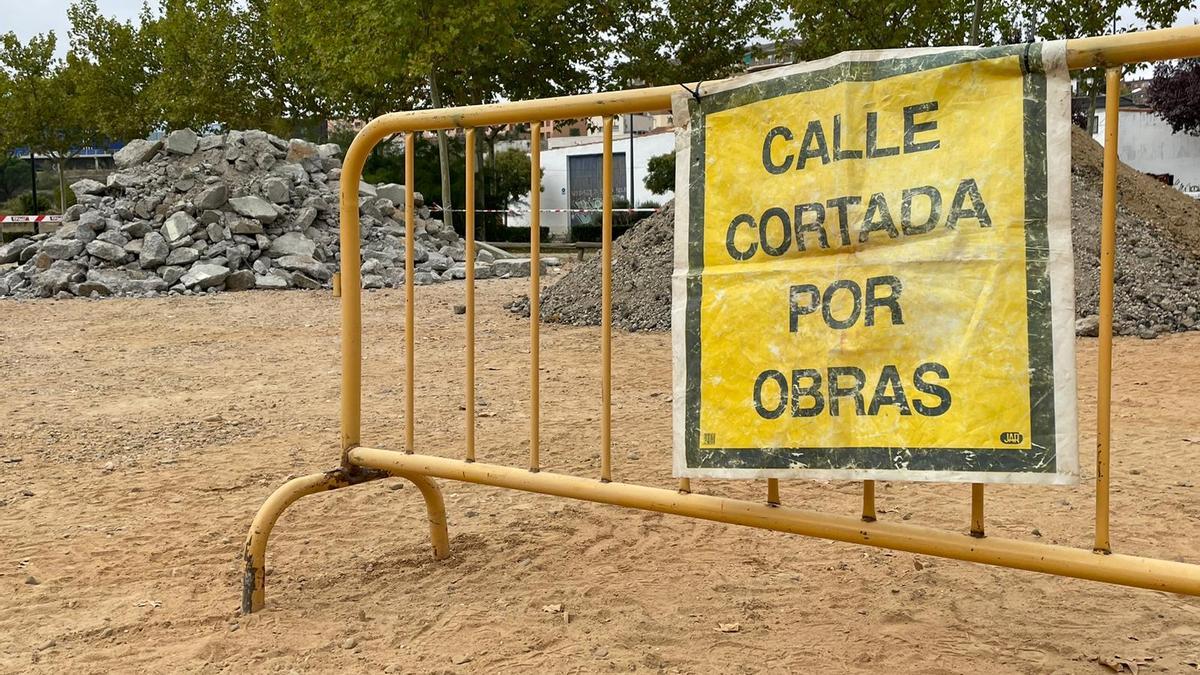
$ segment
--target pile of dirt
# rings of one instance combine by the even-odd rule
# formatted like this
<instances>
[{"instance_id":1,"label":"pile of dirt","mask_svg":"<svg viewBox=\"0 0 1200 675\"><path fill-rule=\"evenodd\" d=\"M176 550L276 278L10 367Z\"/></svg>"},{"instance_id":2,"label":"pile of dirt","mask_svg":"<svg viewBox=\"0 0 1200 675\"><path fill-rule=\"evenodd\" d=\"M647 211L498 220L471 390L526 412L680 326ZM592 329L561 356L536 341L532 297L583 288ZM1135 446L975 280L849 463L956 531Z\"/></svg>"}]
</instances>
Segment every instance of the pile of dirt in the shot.
<instances>
[{"instance_id":1,"label":"pile of dirt","mask_svg":"<svg viewBox=\"0 0 1200 675\"><path fill-rule=\"evenodd\" d=\"M1117 249L1115 265L1114 305L1114 332L1119 335L1137 335L1149 339L1163 333L1193 330L1200 326L1200 202L1122 163L1118 168ZM1074 128L1072 140L1072 231L1075 265L1077 329L1080 335L1095 336L1099 294L1099 260L1103 148L1083 131Z\"/></svg>"},{"instance_id":2,"label":"pile of dirt","mask_svg":"<svg viewBox=\"0 0 1200 675\"><path fill-rule=\"evenodd\" d=\"M1118 166L1118 182L1119 204L1125 214L1161 227L1192 251L1200 252L1200 202L1148 175L1121 162ZM1102 187L1103 147L1081 129L1073 127L1072 148L1072 173L1098 194ZM1098 222L1100 213L1097 206L1095 214Z\"/></svg>"},{"instance_id":3,"label":"pile of dirt","mask_svg":"<svg viewBox=\"0 0 1200 675\"><path fill-rule=\"evenodd\" d=\"M1193 330L1200 326L1200 203L1122 163L1117 174L1119 195L1114 330L1118 334L1151 338L1163 333ZM672 204L639 224L613 243L613 323L626 330L670 330L670 318L674 209ZM1101 146L1078 128L1072 135L1072 231L1075 261L1077 329L1081 335L1096 335L1099 288L1099 235L1101 207L1103 153ZM598 257L584 262L542 293L542 320L579 325L598 325L600 318L600 262ZM509 308L528 317L528 297L520 297Z\"/></svg>"},{"instance_id":4,"label":"pile of dirt","mask_svg":"<svg viewBox=\"0 0 1200 675\"><path fill-rule=\"evenodd\" d=\"M612 290L613 325L628 331L665 331L670 329L671 279L673 260L673 233L675 214L673 202L668 202L663 209L638 223L613 243ZM541 312L544 321L576 325L599 325L601 318L601 277L600 256L594 256L573 269L555 284L543 290ZM528 318L530 312L528 296L522 296L508 306L511 310Z\"/></svg>"}]
</instances>

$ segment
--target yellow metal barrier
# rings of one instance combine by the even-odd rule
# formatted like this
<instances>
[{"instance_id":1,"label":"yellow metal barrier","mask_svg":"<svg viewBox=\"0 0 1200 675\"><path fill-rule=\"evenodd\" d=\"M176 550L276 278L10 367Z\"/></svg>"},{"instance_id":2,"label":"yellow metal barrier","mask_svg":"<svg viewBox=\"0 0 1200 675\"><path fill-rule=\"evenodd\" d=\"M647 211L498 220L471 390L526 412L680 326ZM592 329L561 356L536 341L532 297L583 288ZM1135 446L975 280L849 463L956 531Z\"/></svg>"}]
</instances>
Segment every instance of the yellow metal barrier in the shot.
<instances>
[{"instance_id":1,"label":"yellow metal barrier","mask_svg":"<svg viewBox=\"0 0 1200 675\"><path fill-rule=\"evenodd\" d=\"M863 482L862 513L856 518L782 507L777 480L769 480L766 503L692 494L690 479L680 479L677 491L611 481L611 331L612 123L614 115L668 109L676 86L447 109L401 112L379 116L361 130L346 154L341 181L341 290L342 330L341 467L333 471L296 478L278 489L259 510L246 541L242 612L251 613L264 605L266 543L279 514L301 497L390 476L404 477L417 485L426 500L435 558L447 557L448 545L443 501L433 477L558 496L967 561L1184 594L1200 595L1200 565L1112 554L1109 532L1113 270L1115 246L1117 139L1120 64L1200 56L1200 25L1068 41L1066 58L1070 69L1107 66L1107 84L1101 255L1100 338L1097 422L1095 545L1094 551L984 536L984 485L972 484L970 536L912 525L876 522L874 481ZM581 118L603 116L604 201L603 206L601 366L601 471L596 479L540 472L539 296L540 156L535 142L531 154L531 408L529 469L475 463L474 360L474 268L467 262L466 319L466 452L464 461L414 454L414 197L414 144L416 132L464 127L467 140L467 260L474 260L474 128L487 125L532 123L533 139L540 137L541 120ZM405 276L405 342L406 346L405 445L403 452L361 446L361 284L359 248L358 184L368 153L383 137L405 133L406 227Z\"/></svg>"}]
</instances>

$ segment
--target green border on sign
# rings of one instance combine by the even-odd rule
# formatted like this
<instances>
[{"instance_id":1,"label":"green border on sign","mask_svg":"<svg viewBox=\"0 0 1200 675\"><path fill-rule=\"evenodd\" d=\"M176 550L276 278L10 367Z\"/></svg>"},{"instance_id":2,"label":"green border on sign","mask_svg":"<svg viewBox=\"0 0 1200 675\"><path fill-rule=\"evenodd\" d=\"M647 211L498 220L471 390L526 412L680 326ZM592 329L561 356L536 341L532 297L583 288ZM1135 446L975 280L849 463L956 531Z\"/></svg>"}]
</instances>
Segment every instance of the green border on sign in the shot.
<instances>
[{"instance_id":1,"label":"green border on sign","mask_svg":"<svg viewBox=\"0 0 1200 675\"><path fill-rule=\"evenodd\" d=\"M1047 209L1047 85L1039 42L869 61L844 62L821 71L800 73L721 91L690 101L691 147L689 182L688 274L686 280L685 339L686 397L685 406L685 456L687 469L773 469L890 470L1033 473L1057 472L1052 326ZM1026 265L1029 372L1030 376L1031 432L1030 449L895 447L852 447L700 448L700 380L701 376L700 307L703 290L701 275L704 261L704 184L706 115L775 97L821 89L844 81L867 82L968 62L1015 56L1021 57L1024 86L1024 140Z\"/></svg>"}]
</instances>

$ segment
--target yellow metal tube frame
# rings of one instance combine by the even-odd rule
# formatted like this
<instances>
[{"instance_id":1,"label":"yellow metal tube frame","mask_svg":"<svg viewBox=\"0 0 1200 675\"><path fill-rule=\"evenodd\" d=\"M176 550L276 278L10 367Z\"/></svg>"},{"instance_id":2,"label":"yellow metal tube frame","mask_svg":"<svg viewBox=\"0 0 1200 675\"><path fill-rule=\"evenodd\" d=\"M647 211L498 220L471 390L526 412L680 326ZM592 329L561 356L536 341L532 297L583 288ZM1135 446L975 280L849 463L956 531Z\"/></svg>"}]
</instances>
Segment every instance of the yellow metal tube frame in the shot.
<instances>
[{"instance_id":1,"label":"yellow metal tube frame","mask_svg":"<svg viewBox=\"0 0 1200 675\"><path fill-rule=\"evenodd\" d=\"M414 193L415 133L406 133L405 150L405 202L406 206L405 217L405 356L406 360L405 415L405 451L411 454L415 452L414 428L415 424L415 306L413 277L415 273L415 198ZM358 360L352 366L346 361L348 345L346 341L349 334L343 326L343 398L347 389L352 388L357 391L361 388L361 329L353 339L353 351L360 355ZM355 206L354 240L359 241L357 213ZM342 204L346 204L346 181L342 181ZM356 411L353 420L360 421L360 413ZM344 230L341 237L344 242L349 238ZM342 250L357 250L361 247L357 244L351 248ZM353 436L358 439L359 430L356 426ZM353 381L348 380L347 372L353 373ZM343 421L348 416L343 404ZM343 300L343 308L349 303ZM356 399L360 400L361 396L356 394ZM349 448L343 446L343 453ZM361 175L361 167L356 175ZM362 313L360 307L356 314ZM343 208L343 219L346 212ZM357 319L361 326L361 318Z\"/></svg>"},{"instance_id":2,"label":"yellow metal tube frame","mask_svg":"<svg viewBox=\"0 0 1200 675\"><path fill-rule=\"evenodd\" d=\"M1105 138L1103 170L1100 260L1100 296L1099 300L1097 409L1096 475L1095 533L1094 550L1099 553L1110 553L1109 522L1111 419L1113 294L1116 248L1117 156L1120 86L1120 68L1109 68L1106 72Z\"/></svg>"},{"instance_id":3,"label":"yellow metal tube frame","mask_svg":"<svg viewBox=\"0 0 1200 675\"><path fill-rule=\"evenodd\" d=\"M540 244L540 215L541 169L540 158L541 122L536 122L531 125L531 179L530 202L530 392L530 472L540 471L540 270L541 265Z\"/></svg>"},{"instance_id":4,"label":"yellow metal tube frame","mask_svg":"<svg viewBox=\"0 0 1200 675\"><path fill-rule=\"evenodd\" d=\"M282 513L293 503L305 496L393 476L385 472L356 470L348 471L339 469L330 472L299 477L289 481L274 492L260 508L253 521L244 548L244 570L241 608L242 614L248 614L263 608L265 600L266 546L273 527ZM442 560L450 554L443 497L439 488L428 476L413 474L402 476L415 484L421 492L426 504L435 559Z\"/></svg>"},{"instance_id":5,"label":"yellow metal tube frame","mask_svg":"<svg viewBox=\"0 0 1200 675\"><path fill-rule=\"evenodd\" d=\"M517 468L360 447L349 451L350 462L358 466L407 475L420 475L525 491L708 520L941 557L1177 593L1200 595L1200 568L1192 564L1122 555L1097 556L1089 550L993 537L977 539L953 532L905 524L882 522L867 523L856 517L835 515L714 496L680 493L673 490L542 472L535 474Z\"/></svg>"},{"instance_id":6,"label":"yellow metal tube frame","mask_svg":"<svg viewBox=\"0 0 1200 675\"><path fill-rule=\"evenodd\" d=\"M611 457L611 272L612 248L612 166L613 118L607 115L603 121L602 192L602 239L601 260L602 285L601 320L601 410L600 414L601 436L601 480L607 482L612 480Z\"/></svg>"},{"instance_id":7,"label":"yellow metal tube frame","mask_svg":"<svg viewBox=\"0 0 1200 675\"><path fill-rule=\"evenodd\" d=\"M986 535L984 521L984 484L980 483L972 483L971 516L970 533L971 537L982 538Z\"/></svg>"},{"instance_id":8,"label":"yellow metal tube frame","mask_svg":"<svg viewBox=\"0 0 1200 675\"><path fill-rule=\"evenodd\" d=\"M474 272L475 250L475 163L475 128L466 129L466 206L465 240L466 266L465 340L466 382L465 390L466 430L465 442L467 461L475 461L476 454L475 443L476 419L475 380L475 276ZM406 279L406 285L411 286L411 282Z\"/></svg>"},{"instance_id":9,"label":"yellow metal tube frame","mask_svg":"<svg viewBox=\"0 0 1200 675\"><path fill-rule=\"evenodd\" d=\"M256 515L245 548L246 571L242 608L247 613L263 607L267 537L280 514L300 497L383 477L380 471L416 482L426 499L436 558L448 555L444 508L434 477L509 488L930 555L1190 595L1200 595L1200 565L1122 555L1096 555L1092 551L992 537L978 538L906 524L875 522L875 483L864 481L862 517L837 516L748 501L692 494L689 479L680 479L677 491L540 472L537 424L537 303L532 303L532 393L530 471L414 454L414 310L413 257L414 235L413 160L415 133L422 131L601 116L605 118L604 180L610 189L612 115L668 109L679 86L662 87L447 109L398 112L380 116L361 129L345 155L340 192L342 261L340 274L342 326L341 469L291 480L270 496ZM358 186L368 154L383 137L405 133L406 214L406 297L405 338L406 348L405 453L361 447L361 279L359 249ZM1200 56L1200 25L1067 41L1067 62L1069 68L1108 67L1103 244L1102 249L1100 390L1098 412L1096 551L1108 553L1109 410L1111 379L1111 331L1105 328L1106 306L1111 323L1113 228L1115 211L1116 129L1116 66L1127 63ZM604 310L603 353L602 479L611 479L610 450L609 289L610 237L604 236ZM983 490L972 488L972 532L983 534ZM611 190L606 188L603 219L606 235L611 231ZM778 503L778 484L769 483L768 501ZM534 199L533 235L537 237L539 200ZM534 193L537 197L539 168L535 150ZM537 297L537 273L530 291Z\"/></svg>"},{"instance_id":10,"label":"yellow metal tube frame","mask_svg":"<svg viewBox=\"0 0 1200 675\"><path fill-rule=\"evenodd\" d=\"M863 482L863 505L861 519L866 522L875 522L877 518L875 502L876 482L873 480L867 480Z\"/></svg>"}]
</instances>

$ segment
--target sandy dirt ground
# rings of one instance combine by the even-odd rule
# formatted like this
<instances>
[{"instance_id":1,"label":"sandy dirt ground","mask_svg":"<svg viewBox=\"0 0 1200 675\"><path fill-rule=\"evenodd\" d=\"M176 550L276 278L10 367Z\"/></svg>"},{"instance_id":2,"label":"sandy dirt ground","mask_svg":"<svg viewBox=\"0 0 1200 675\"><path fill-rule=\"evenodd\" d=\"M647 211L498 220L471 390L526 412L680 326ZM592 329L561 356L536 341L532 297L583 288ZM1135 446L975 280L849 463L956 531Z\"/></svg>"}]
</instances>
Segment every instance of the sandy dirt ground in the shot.
<instances>
[{"instance_id":1,"label":"sandy dirt ground","mask_svg":"<svg viewBox=\"0 0 1200 675\"><path fill-rule=\"evenodd\" d=\"M303 499L283 516L271 541L266 611L240 617L241 545L253 513L273 489L290 477L334 467L338 452L338 316L335 298L321 292L257 292L196 298L0 303L0 672L646 672L691 673L815 672L1110 672L1120 658L1147 672L1199 672L1200 599L1007 570L444 481L453 555L433 561L419 492L397 478ZM1200 366L1200 334L1117 340L1113 531L1116 550L1200 563L1200 394L1190 377ZM618 334L614 341L614 472L619 479L670 487L670 348L664 334ZM528 325L500 305L523 290L522 281L485 281L479 285L479 458L522 466L527 455ZM547 325L543 333L544 465L551 471L598 475L598 330ZM418 289L418 451L457 457L462 451L463 317L452 314L464 288L458 284ZM403 447L403 292L383 291L365 295L364 444ZM991 534L1090 548L1093 493L1088 480L1076 488L989 487L988 522ZM880 519L967 530L968 486L890 483L879 486ZM857 514L859 494L854 484L799 481L782 485L786 505ZM1081 447L1088 457L1094 442L1095 340L1080 341ZM766 483L701 481L696 486L706 493L764 499Z\"/></svg>"}]
</instances>

